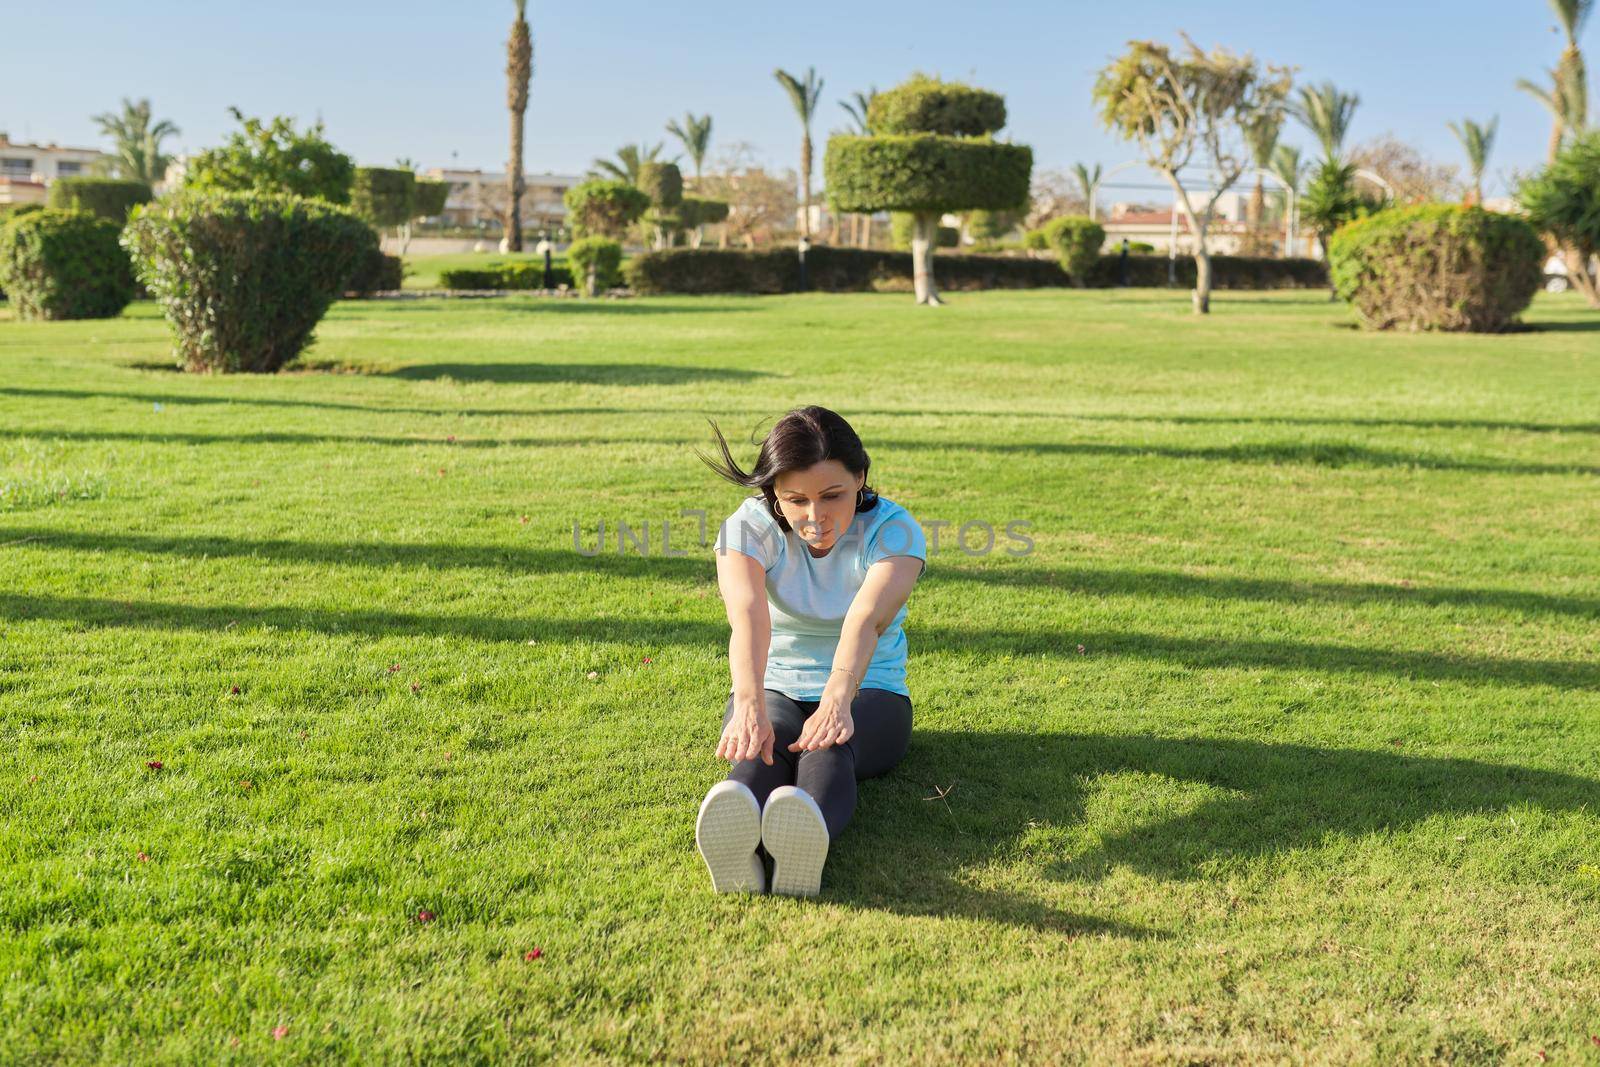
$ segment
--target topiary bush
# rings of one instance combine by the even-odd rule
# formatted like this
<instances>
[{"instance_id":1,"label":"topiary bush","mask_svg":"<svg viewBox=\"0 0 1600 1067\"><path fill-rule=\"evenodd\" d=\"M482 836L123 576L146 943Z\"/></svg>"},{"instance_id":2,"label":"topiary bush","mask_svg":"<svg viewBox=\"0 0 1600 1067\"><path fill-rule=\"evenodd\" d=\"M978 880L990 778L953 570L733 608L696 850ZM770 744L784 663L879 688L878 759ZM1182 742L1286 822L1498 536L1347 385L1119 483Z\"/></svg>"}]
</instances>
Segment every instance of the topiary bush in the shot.
<instances>
[{"instance_id":1,"label":"topiary bush","mask_svg":"<svg viewBox=\"0 0 1600 1067\"><path fill-rule=\"evenodd\" d=\"M577 234L619 237L652 206L649 195L625 182L614 180L591 180L569 188L563 197L568 214L568 222Z\"/></svg>"},{"instance_id":2,"label":"topiary bush","mask_svg":"<svg viewBox=\"0 0 1600 1067\"><path fill-rule=\"evenodd\" d=\"M152 187L143 181L84 177L66 177L57 179L51 186L48 195L48 206L59 210L87 212L109 220L120 226L125 223L132 208L153 199Z\"/></svg>"},{"instance_id":3,"label":"topiary bush","mask_svg":"<svg viewBox=\"0 0 1600 1067\"><path fill-rule=\"evenodd\" d=\"M128 255L118 244L119 224L89 213L46 210L13 215L0 229L0 283L19 320L60 320L116 317L131 302L137 290Z\"/></svg>"},{"instance_id":4,"label":"topiary bush","mask_svg":"<svg viewBox=\"0 0 1600 1067\"><path fill-rule=\"evenodd\" d=\"M438 217L444 213L452 184L447 181L420 178L414 180L414 205L415 217L422 218Z\"/></svg>"},{"instance_id":5,"label":"topiary bush","mask_svg":"<svg viewBox=\"0 0 1600 1067\"><path fill-rule=\"evenodd\" d=\"M1031 148L993 140L1007 119L1000 95L958 83L946 83L920 74L875 98L869 106L868 136L838 135L830 136L824 160L825 183L832 210L840 213L907 212L913 217L911 238L913 291L919 304L940 305L933 265L938 241L938 220L943 213L970 210L1008 211L1021 208L1028 200L1032 160Z\"/></svg>"},{"instance_id":6,"label":"topiary bush","mask_svg":"<svg viewBox=\"0 0 1600 1067\"><path fill-rule=\"evenodd\" d=\"M381 229L403 225L414 216L416 184L413 172L404 168L357 167L354 171L349 203L352 210L375 227Z\"/></svg>"},{"instance_id":7,"label":"topiary bush","mask_svg":"<svg viewBox=\"0 0 1600 1067\"><path fill-rule=\"evenodd\" d=\"M320 200L270 193L211 193L187 191L138 209L122 237L148 290L162 303L174 332L179 361L187 370L213 372L275 372L292 361L312 342L315 326L377 246L377 236L367 223L353 213Z\"/></svg>"},{"instance_id":8,"label":"topiary bush","mask_svg":"<svg viewBox=\"0 0 1600 1067\"><path fill-rule=\"evenodd\" d=\"M584 280L585 292L592 297L599 290L613 288L620 280L620 268L622 260L622 246L616 241L600 237L586 237L573 242L566 251L566 258L573 276Z\"/></svg>"},{"instance_id":9,"label":"topiary bush","mask_svg":"<svg viewBox=\"0 0 1600 1067\"><path fill-rule=\"evenodd\" d=\"M1085 287L1099 257L1105 238L1104 227L1088 218L1080 216L1061 216L1050 220L1041 229L1047 247L1054 251L1062 268L1079 288Z\"/></svg>"},{"instance_id":10,"label":"topiary bush","mask_svg":"<svg viewBox=\"0 0 1600 1067\"><path fill-rule=\"evenodd\" d=\"M1523 218L1452 204L1430 204L1385 210L1340 227L1329 240L1329 260L1334 287L1370 328L1491 332L1503 330L1515 323L1541 284L1545 250L1534 228Z\"/></svg>"}]
</instances>

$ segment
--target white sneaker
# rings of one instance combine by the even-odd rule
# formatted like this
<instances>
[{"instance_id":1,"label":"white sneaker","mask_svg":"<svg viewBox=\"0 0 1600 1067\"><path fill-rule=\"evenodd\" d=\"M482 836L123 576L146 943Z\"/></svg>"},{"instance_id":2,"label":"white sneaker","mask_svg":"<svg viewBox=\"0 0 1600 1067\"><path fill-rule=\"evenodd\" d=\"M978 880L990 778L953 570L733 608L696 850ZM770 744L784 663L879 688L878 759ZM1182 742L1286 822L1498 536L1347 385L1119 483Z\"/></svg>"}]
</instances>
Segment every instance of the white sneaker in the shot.
<instances>
[{"instance_id":1,"label":"white sneaker","mask_svg":"<svg viewBox=\"0 0 1600 1067\"><path fill-rule=\"evenodd\" d=\"M822 872L830 842L829 833L820 807L803 789L787 785L773 789L762 816L762 843L774 862L771 892L796 896L815 896L820 892Z\"/></svg>"},{"instance_id":2,"label":"white sneaker","mask_svg":"<svg viewBox=\"0 0 1600 1067\"><path fill-rule=\"evenodd\" d=\"M725 779L711 787L700 806L696 827L697 847L710 873L715 893L740 892L764 893L766 889L764 868L755 850L761 839L761 809L753 792L743 783Z\"/></svg>"}]
</instances>

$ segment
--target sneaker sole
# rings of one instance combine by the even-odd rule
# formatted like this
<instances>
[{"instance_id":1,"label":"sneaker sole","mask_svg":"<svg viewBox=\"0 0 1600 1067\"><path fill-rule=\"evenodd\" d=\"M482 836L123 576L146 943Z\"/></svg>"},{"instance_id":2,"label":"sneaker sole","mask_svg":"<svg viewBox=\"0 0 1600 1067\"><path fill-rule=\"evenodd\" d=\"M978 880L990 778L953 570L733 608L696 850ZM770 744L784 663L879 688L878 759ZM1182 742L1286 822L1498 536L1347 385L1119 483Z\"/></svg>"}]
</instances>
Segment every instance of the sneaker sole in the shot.
<instances>
[{"instance_id":1,"label":"sneaker sole","mask_svg":"<svg viewBox=\"0 0 1600 1067\"><path fill-rule=\"evenodd\" d=\"M765 889L765 872L755 850L761 839L761 811L753 793L740 783L725 780L712 787L701 804L696 825L696 844L711 876L714 891L719 893L738 892L762 893Z\"/></svg>"},{"instance_id":2,"label":"sneaker sole","mask_svg":"<svg viewBox=\"0 0 1600 1067\"><path fill-rule=\"evenodd\" d=\"M820 891L822 873L829 847L829 834L820 808L809 795L795 787L783 785L770 795L762 817L762 841L774 864L771 893L798 896L816 896Z\"/></svg>"}]
</instances>

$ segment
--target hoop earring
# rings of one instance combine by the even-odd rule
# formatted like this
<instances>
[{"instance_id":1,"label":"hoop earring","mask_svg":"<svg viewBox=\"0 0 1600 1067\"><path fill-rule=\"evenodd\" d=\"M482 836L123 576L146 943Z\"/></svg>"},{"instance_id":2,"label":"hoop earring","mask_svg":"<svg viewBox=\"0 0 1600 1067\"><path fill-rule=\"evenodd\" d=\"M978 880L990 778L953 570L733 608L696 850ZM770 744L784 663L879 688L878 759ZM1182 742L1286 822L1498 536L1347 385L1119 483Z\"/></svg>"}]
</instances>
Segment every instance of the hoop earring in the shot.
<instances>
[{"instance_id":1,"label":"hoop earring","mask_svg":"<svg viewBox=\"0 0 1600 1067\"><path fill-rule=\"evenodd\" d=\"M864 492L864 487L858 490L856 498L856 508L859 512L865 499Z\"/></svg>"}]
</instances>

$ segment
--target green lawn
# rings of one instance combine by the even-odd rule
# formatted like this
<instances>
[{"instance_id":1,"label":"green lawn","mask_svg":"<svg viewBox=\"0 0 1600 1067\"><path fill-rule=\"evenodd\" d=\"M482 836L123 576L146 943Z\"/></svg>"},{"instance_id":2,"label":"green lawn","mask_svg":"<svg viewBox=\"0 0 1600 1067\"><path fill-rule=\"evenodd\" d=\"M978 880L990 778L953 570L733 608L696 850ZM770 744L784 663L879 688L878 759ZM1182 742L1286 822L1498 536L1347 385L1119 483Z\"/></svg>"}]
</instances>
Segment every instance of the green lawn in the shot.
<instances>
[{"instance_id":1,"label":"green lawn","mask_svg":"<svg viewBox=\"0 0 1600 1067\"><path fill-rule=\"evenodd\" d=\"M897 295L340 303L300 373L219 379L172 372L163 324L147 303L112 322L0 326L0 1060L98 1062L300 1061L1137 1062L1600 1061L1600 655L1600 319L1573 299L1540 297L1528 331L1499 337L1363 335L1320 294L1219 294L1212 317L1194 320L1181 292L958 293L939 311ZM1032 522L1033 554L964 556L947 528L909 607L915 736L900 769L868 784L815 900L713 896L692 840L697 801L727 767L713 757L729 675L713 559L684 518L672 530L687 557L660 556L660 522L697 507L720 520L741 498L694 457L715 416L738 447L759 420L812 401L844 412L869 446L872 484L924 522ZM615 553L617 522L651 525L650 557ZM591 558L573 550L574 521L590 547L603 519L614 551Z\"/></svg>"}]
</instances>

